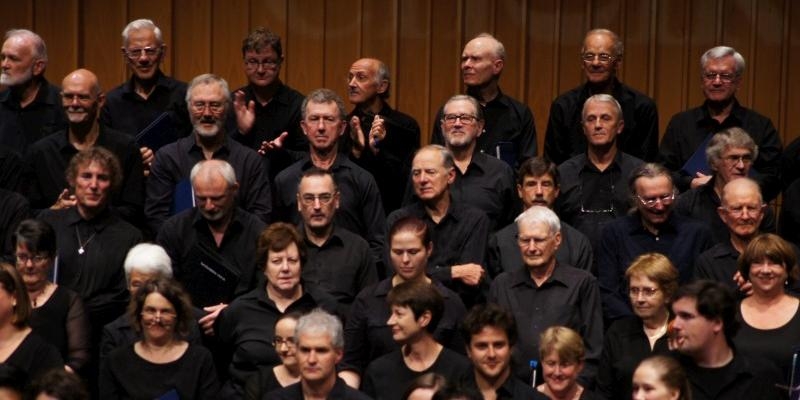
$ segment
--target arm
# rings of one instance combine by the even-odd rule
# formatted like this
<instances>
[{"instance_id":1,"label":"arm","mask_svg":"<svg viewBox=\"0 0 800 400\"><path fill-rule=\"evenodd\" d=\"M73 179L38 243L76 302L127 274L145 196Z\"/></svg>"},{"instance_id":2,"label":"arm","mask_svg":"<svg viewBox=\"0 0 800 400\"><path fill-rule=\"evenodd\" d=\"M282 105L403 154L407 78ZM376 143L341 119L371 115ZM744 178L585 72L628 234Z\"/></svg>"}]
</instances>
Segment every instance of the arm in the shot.
<instances>
[{"instance_id":1,"label":"arm","mask_svg":"<svg viewBox=\"0 0 800 400\"><path fill-rule=\"evenodd\" d=\"M538 151L537 134L533 115L529 107L525 106L521 116L521 138L519 145L516 164L521 164L522 161L528 158L536 157Z\"/></svg>"},{"instance_id":2,"label":"arm","mask_svg":"<svg viewBox=\"0 0 800 400\"><path fill-rule=\"evenodd\" d=\"M198 385L195 398L211 400L217 399L217 395L220 390L220 386L212 357L210 353L202 347L203 353L203 357L201 363L198 367L200 369L199 376Z\"/></svg>"},{"instance_id":3,"label":"arm","mask_svg":"<svg viewBox=\"0 0 800 400\"><path fill-rule=\"evenodd\" d=\"M158 233L162 223L168 218L170 208L172 204L174 191L177 181L169 171L177 171L177 166L164 151L171 148L171 145L158 151L150 171L150 174L146 182L146 193L144 211L147 222L151 232Z\"/></svg>"},{"instance_id":4,"label":"arm","mask_svg":"<svg viewBox=\"0 0 800 400\"><path fill-rule=\"evenodd\" d=\"M242 182L240 189L241 203L244 209L254 214L266 223L270 222L272 218L272 200L268 175L267 161L250 150L246 150L247 161L243 166L248 170L242 173L243 179L247 179L247 182ZM247 191L242 191L243 187Z\"/></svg>"},{"instance_id":5,"label":"arm","mask_svg":"<svg viewBox=\"0 0 800 400\"><path fill-rule=\"evenodd\" d=\"M585 367L581 375L590 383L594 382L603 346L603 322L601 300L597 282L594 277L590 277L584 281L582 291L581 317L584 325L582 334L585 344L586 351L585 360Z\"/></svg>"},{"instance_id":6,"label":"arm","mask_svg":"<svg viewBox=\"0 0 800 400\"><path fill-rule=\"evenodd\" d=\"M78 295L72 293L68 310L66 326L68 345L68 351L66 365L76 372L80 370L89 361L91 344L90 341L90 326L83 302Z\"/></svg>"},{"instance_id":7,"label":"arm","mask_svg":"<svg viewBox=\"0 0 800 400\"><path fill-rule=\"evenodd\" d=\"M618 256L621 250L618 240L625 240L617 237L618 233L613 230L614 225L608 225L603 229L602 238L597 255L597 265L600 293L602 297L603 315L608 320L613 320L632 313L630 308L623 297L620 293L624 288L624 274L621 270L621 261Z\"/></svg>"},{"instance_id":8,"label":"arm","mask_svg":"<svg viewBox=\"0 0 800 400\"><path fill-rule=\"evenodd\" d=\"M558 165L569 159L571 153L569 136L570 130L567 124L567 114L565 109L555 100L551 105L544 143L544 155Z\"/></svg>"}]
</instances>

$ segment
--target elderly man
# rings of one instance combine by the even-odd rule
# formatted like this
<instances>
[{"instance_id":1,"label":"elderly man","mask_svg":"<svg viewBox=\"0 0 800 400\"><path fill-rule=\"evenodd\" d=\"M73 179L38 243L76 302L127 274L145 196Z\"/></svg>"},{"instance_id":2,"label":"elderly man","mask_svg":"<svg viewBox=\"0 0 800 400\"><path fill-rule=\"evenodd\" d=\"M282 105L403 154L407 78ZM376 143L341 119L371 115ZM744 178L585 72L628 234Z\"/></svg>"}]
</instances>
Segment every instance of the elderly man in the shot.
<instances>
[{"instance_id":1,"label":"elderly man","mask_svg":"<svg viewBox=\"0 0 800 400\"><path fill-rule=\"evenodd\" d=\"M0 56L0 86L8 88L0 92L0 143L19 154L24 154L32 143L54 132L66 129L67 123L59 98L59 89L45 79L44 74L48 61L47 49L41 37L35 33L24 29L13 29L6 32Z\"/></svg>"},{"instance_id":2,"label":"elderly man","mask_svg":"<svg viewBox=\"0 0 800 400\"><path fill-rule=\"evenodd\" d=\"M313 399L337 399L370 400L369 396L349 387L342 379L337 377L336 366L342 358L344 343L343 328L341 322L334 316L320 309L316 309L298 320L294 335L296 358L300 368L300 382L263 394L262 399L279 400Z\"/></svg>"},{"instance_id":3,"label":"elderly man","mask_svg":"<svg viewBox=\"0 0 800 400\"><path fill-rule=\"evenodd\" d=\"M625 271L632 261L639 255L650 252L658 252L668 257L679 271L679 283L687 283L693 277L693 265L699 254L712 246L710 231L703 222L675 214L673 209L676 193L669 170L658 164L646 163L636 168L629 177L628 186L635 209L634 213L619 218L607 224L602 233L602 240L596 253L598 273L605 317L609 322L632 313L625 281Z\"/></svg>"},{"instance_id":4,"label":"elderly man","mask_svg":"<svg viewBox=\"0 0 800 400\"><path fill-rule=\"evenodd\" d=\"M477 149L506 161L514 168L525 159L536 156L537 152L536 132L532 113L527 105L521 103L502 93L499 87L499 80L504 67L506 53L503 44L488 33L481 33L467 43L462 52L461 59L462 80L467 90L467 94L477 99L481 105L485 121L485 132L478 140ZM440 110L436 117L433 129L432 143L445 144L442 128L438 123L443 117L444 111Z\"/></svg>"},{"instance_id":5,"label":"elderly man","mask_svg":"<svg viewBox=\"0 0 800 400\"><path fill-rule=\"evenodd\" d=\"M382 61L371 58L362 58L353 63L348 73L348 99L355 107L347 117L349 124L349 134L343 136L342 147L349 152L353 160L373 175L378 185L386 212L390 212L400 207L403 196L403 189L408 179L407 173L414 151L420 146L420 127L414 118L391 108L387 102L390 92L391 81L388 67Z\"/></svg>"},{"instance_id":6,"label":"elderly man","mask_svg":"<svg viewBox=\"0 0 800 400\"><path fill-rule=\"evenodd\" d=\"M568 326L580 334L586 346L586 365L580 377L583 383L593 382L602 347L603 322L597 280L588 272L557 262L555 254L562 241L560 222L556 214L546 207L533 206L521 214L516 220L519 231L517 242L522 256L524 268L501 273L491 284L490 301L498 304L513 314L517 324L517 336L520 340L513 355L516 376L526 381L530 380L529 360L539 359L539 334L552 325Z\"/></svg>"},{"instance_id":7,"label":"elderly man","mask_svg":"<svg viewBox=\"0 0 800 400\"><path fill-rule=\"evenodd\" d=\"M534 157L526 160L521 164L517 176L517 193L526 210L535 205L553 208L560 191L560 182L558 170L555 164L543 157ZM512 223L490 236L487 251L488 255L487 266L490 274L493 278L502 272L515 270L523 265L521 254L515 240L519 232L516 223ZM591 244L585 235L562 221L561 226L562 242L556 253L556 258L558 262L589 271L593 270L593 252Z\"/></svg>"},{"instance_id":8,"label":"elderly man","mask_svg":"<svg viewBox=\"0 0 800 400\"><path fill-rule=\"evenodd\" d=\"M635 157L649 161L655 161L658 149L658 117L656 105L652 99L622 83L617 77L617 71L623 60L624 44L615 33L606 29L595 29L588 32L584 39L580 55L586 82L576 88L562 94L554 100L551 108L545 140L544 154L554 162L560 164L572 157L583 153L587 146L586 139L583 133L581 107L589 96L601 93L611 95L621 104L624 126L618 139L618 149Z\"/></svg>"},{"instance_id":9,"label":"elderly man","mask_svg":"<svg viewBox=\"0 0 800 400\"><path fill-rule=\"evenodd\" d=\"M745 67L745 60L734 48L719 45L707 51L702 56L700 62L701 67L700 76L705 101L703 105L677 114L671 118L661 142L659 159L672 173L678 189L684 191L707 183L711 177L704 155L709 140L713 134L730 127L740 127L750 135L759 146L758 156L754 160L752 167L755 171L753 177L760 184L766 201L774 199L780 190L779 167L781 151L781 143L779 135L770 119L752 110L741 106L735 96L741 82Z\"/></svg>"},{"instance_id":10,"label":"elderly man","mask_svg":"<svg viewBox=\"0 0 800 400\"><path fill-rule=\"evenodd\" d=\"M385 215L376 183L371 174L355 164L346 156L339 153L339 141L346 128L344 104L341 98L334 92L328 89L318 89L311 92L303 101L301 126L309 142L309 154L280 173L275 179L276 209L277 219L297 224L302 220L298 211L296 192L303 172L313 167L330 171L334 177L340 192L340 205L335 218L337 225L361 236L368 241L375 263L381 262L383 243L383 236L386 229Z\"/></svg>"},{"instance_id":11,"label":"elderly man","mask_svg":"<svg viewBox=\"0 0 800 400\"><path fill-rule=\"evenodd\" d=\"M588 98L583 106L582 116L583 130L587 145L585 153L574 156L559 166L561 186L555 209L563 221L570 224L588 237L596 255L602 237L601 233L604 226L609 222L625 214L629 207L629 193L626 188L627 178L634 169L641 165L643 161L618 149L617 138L624 128L625 122L622 118L622 107L611 95L599 94Z\"/></svg>"},{"instance_id":12,"label":"elderly man","mask_svg":"<svg viewBox=\"0 0 800 400\"><path fill-rule=\"evenodd\" d=\"M302 94L286 85L280 79L281 65L284 60L280 35L260 26L249 34L242 42L242 53L244 69L248 84L234 92L234 112L229 114L228 125L234 139L255 150L263 148L270 164L270 180L274 180L275 175L290 165L307 151L307 142L300 128Z\"/></svg>"},{"instance_id":13,"label":"elderly man","mask_svg":"<svg viewBox=\"0 0 800 400\"><path fill-rule=\"evenodd\" d=\"M68 74L62 82L61 103L69 122L68 129L46 137L33 144L30 148L26 157L30 182L30 191L28 196L34 209L54 208L67 208L75 205L75 196L69 193L64 172L71 158L80 151L95 146L101 146L111 151L121 162L123 178L120 189L110 201L116 212L133 224L140 224L144 198L144 186L142 168L142 161L138 147L130 136L99 124L98 114L106 99L95 73L85 69L79 69Z\"/></svg>"},{"instance_id":14,"label":"elderly man","mask_svg":"<svg viewBox=\"0 0 800 400\"><path fill-rule=\"evenodd\" d=\"M270 189L265 162L256 152L230 139L224 129L225 117L230 107L230 95L227 82L220 77L212 74L202 74L193 79L187 92L186 101L190 105L193 134L161 148L157 153L146 185L147 193L145 204L145 213L148 224L153 233L157 233L163 221L173 214L186 208L186 204L176 204L176 197L187 185L190 171L196 163L202 160L217 159L226 161L232 165L239 185L236 205L257 216L264 222L269 222L272 208Z\"/></svg>"},{"instance_id":15,"label":"elderly man","mask_svg":"<svg viewBox=\"0 0 800 400\"><path fill-rule=\"evenodd\" d=\"M671 306L675 318L671 325L673 332L670 339L670 348L676 350L690 384L692 399L700 400L723 399L727 400L748 399L786 399L786 389L781 389L774 383L783 381L776 367L763 360L742 354L731 345L740 324L736 320L737 308L735 299L730 290L720 283L701 280L679 287ZM787 348L787 357L792 354Z\"/></svg>"},{"instance_id":16,"label":"elderly man","mask_svg":"<svg viewBox=\"0 0 800 400\"><path fill-rule=\"evenodd\" d=\"M706 149L706 158L713 174L710 180L705 184L683 193L677 199L675 205L675 212L682 215L706 222L711 229L713 243L719 243L727 242L729 238L728 228L718 212L721 195L725 186L734 180L748 176L753 160L757 158L758 148L749 135L739 127L732 127L715 134L710 140ZM764 232L775 233L775 218L771 208L762 209L764 218L760 220L761 225L759 229ZM760 189L757 196L761 197Z\"/></svg>"}]
</instances>

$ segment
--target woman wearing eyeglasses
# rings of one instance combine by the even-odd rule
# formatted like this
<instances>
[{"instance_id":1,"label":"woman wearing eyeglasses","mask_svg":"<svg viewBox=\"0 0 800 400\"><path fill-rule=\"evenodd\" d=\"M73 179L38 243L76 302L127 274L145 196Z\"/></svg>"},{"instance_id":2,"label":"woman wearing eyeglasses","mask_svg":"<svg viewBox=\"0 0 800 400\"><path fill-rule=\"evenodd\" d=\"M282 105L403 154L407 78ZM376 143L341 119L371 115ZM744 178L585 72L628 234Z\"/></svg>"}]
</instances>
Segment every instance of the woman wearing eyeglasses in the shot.
<instances>
[{"instance_id":1,"label":"woman wearing eyeglasses","mask_svg":"<svg viewBox=\"0 0 800 400\"><path fill-rule=\"evenodd\" d=\"M636 258L628 268L625 274L628 284L630 301L635 315L615 321L609 328L606 334L597 377L597 393L608 399L630 398L631 394L631 385L633 373L640 361L652 355L669 353L667 338L668 325L670 320L669 304L678 286L678 271L665 255L658 253L646 253Z\"/></svg>"},{"instance_id":2,"label":"woman wearing eyeglasses","mask_svg":"<svg viewBox=\"0 0 800 400\"><path fill-rule=\"evenodd\" d=\"M300 371L298 362L295 356L296 352L294 332L301 313L297 312L281 315L274 326L274 334L272 343L282 363L273 367L260 367L257 374L255 374L248 379L245 386L245 400L260 400L263 394L299 382L300 378Z\"/></svg>"},{"instance_id":3,"label":"woman wearing eyeglasses","mask_svg":"<svg viewBox=\"0 0 800 400\"><path fill-rule=\"evenodd\" d=\"M143 399L166 398L193 399L216 399L220 388L211 354L205 347L188 344L186 340L192 321L192 307L187 294L178 284L168 278L158 278L147 282L137 290L128 307L128 311L136 329L141 332L142 339L131 345L118 348L111 352L101 366L99 381L100 399Z\"/></svg>"}]
</instances>

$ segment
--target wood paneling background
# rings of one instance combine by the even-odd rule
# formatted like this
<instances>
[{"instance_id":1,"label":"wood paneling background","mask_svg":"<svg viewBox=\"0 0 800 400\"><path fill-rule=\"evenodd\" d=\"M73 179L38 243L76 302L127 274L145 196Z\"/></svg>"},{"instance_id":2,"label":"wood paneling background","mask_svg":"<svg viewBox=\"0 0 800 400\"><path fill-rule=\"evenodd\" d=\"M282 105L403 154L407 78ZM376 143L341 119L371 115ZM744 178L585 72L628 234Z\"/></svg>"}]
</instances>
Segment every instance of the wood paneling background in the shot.
<instances>
[{"instance_id":1,"label":"wood paneling background","mask_svg":"<svg viewBox=\"0 0 800 400\"><path fill-rule=\"evenodd\" d=\"M800 110L800 7L791 0L326 0L19 0L0 12L0 31L21 26L38 32L47 42L50 58L47 75L56 84L70 71L81 66L96 71L106 89L117 85L128 76L120 51L122 29L128 21L146 16L162 28L169 51L163 69L183 81L210 70L227 78L233 88L245 83L240 54L241 40L255 27L264 25L282 35L286 61L280 74L286 83L302 92L325 86L345 95L345 77L350 64L359 57L372 56L384 60L390 67L393 79L391 104L416 117L423 128L423 141L427 140L435 111L448 97L462 91L458 70L461 49L467 40L481 31L492 32L505 44L508 56L500 86L506 93L530 105L534 113L541 148L550 102L560 93L582 83L578 53L583 35L590 28L606 27L620 34L627 50L619 75L624 82L654 97L659 106L661 132L672 114L702 102L699 84L699 55L718 43L733 46L743 54L749 64L738 96L741 102L772 118L786 143L800 135L800 120L789 117Z\"/></svg>"}]
</instances>

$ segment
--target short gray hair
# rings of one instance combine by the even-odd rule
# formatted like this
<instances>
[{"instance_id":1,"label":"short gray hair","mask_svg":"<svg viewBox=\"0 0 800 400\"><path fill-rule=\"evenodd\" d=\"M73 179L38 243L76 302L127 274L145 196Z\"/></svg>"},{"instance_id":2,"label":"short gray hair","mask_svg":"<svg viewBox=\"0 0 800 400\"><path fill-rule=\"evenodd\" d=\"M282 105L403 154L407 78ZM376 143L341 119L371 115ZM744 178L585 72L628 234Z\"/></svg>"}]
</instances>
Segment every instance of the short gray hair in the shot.
<instances>
[{"instance_id":1,"label":"short gray hair","mask_svg":"<svg viewBox=\"0 0 800 400\"><path fill-rule=\"evenodd\" d=\"M387 90L380 94L380 97L387 100L390 96L391 82L391 78L389 69L386 63L380 60L375 59L378 63L376 75L376 82L380 85L381 82L385 80L387 83Z\"/></svg>"},{"instance_id":2,"label":"short gray hair","mask_svg":"<svg viewBox=\"0 0 800 400\"><path fill-rule=\"evenodd\" d=\"M763 196L759 184L754 180L750 178L746 177L741 177L743 178L736 179L725 184L720 195L721 206L725 206L727 202L726 199L726 194L729 190L735 186L741 185L750 187L757 195L759 199L759 203L763 203Z\"/></svg>"},{"instance_id":3,"label":"short gray hair","mask_svg":"<svg viewBox=\"0 0 800 400\"><path fill-rule=\"evenodd\" d=\"M306 96L301 105L301 118L305 119L307 112L307 107L309 103L322 104L326 104L331 102L335 103L338 109L340 119L345 120L347 114L346 114L344 102L338 94L332 90L325 88L320 88L312 91Z\"/></svg>"},{"instance_id":4,"label":"short gray hair","mask_svg":"<svg viewBox=\"0 0 800 400\"><path fill-rule=\"evenodd\" d=\"M196 76L190 83L187 89L186 94L185 101L190 104L193 89L197 86L202 85L218 84L222 88L227 110L230 99L230 90L227 81L223 78L215 74L207 73Z\"/></svg>"},{"instance_id":5,"label":"short gray hair","mask_svg":"<svg viewBox=\"0 0 800 400\"><path fill-rule=\"evenodd\" d=\"M237 180L234 168L226 160L212 159L210 160L202 160L196 163L192 168L190 172L190 182L194 185L195 178L199 175L214 172L219 173L226 182L229 188L237 184Z\"/></svg>"},{"instance_id":6,"label":"short gray hair","mask_svg":"<svg viewBox=\"0 0 800 400\"><path fill-rule=\"evenodd\" d=\"M25 29L10 29L5 34L5 40L18 37L23 37L31 41L33 45L34 58L48 62L48 57L46 45L43 39L39 35L32 31Z\"/></svg>"},{"instance_id":7,"label":"short gray hair","mask_svg":"<svg viewBox=\"0 0 800 400\"><path fill-rule=\"evenodd\" d=\"M581 116L582 120L584 119L586 114L587 108L590 103L601 102L609 103L614 107L617 114L618 121L623 119L622 109L621 106L617 100L611 95L607 94L597 94L588 98L584 103Z\"/></svg>"},{"instance_id":8,"label":"short gray hair","mask_svg":"<svg viewBox=\"0 0 800 400\"><path fill-rule=\"evenodd\" d=\"M475 109L475 113L476 117L480 120L484 119L483 111L478 100L471 96L463 94L459 94L453 96L447 100L442 109L444 112L444 108L449 104L456 101L466 101L472 104Z\"/></svg>"},{"instance_id":9,"label":"short gray hair","mask_svg":"<svg viewBox=\"0 0 800 400\"><path fill-rule=\"evenodd\" d=\"M127 46L129 42L129 36L132 31L147 30L153 31L159 46L163 45L163 37L162 32L159 27L154 24L152 20L148 19L138 19L131 22L123 29L122 34L123 42L123 46Z\"/></svg>"},{"instance_id":10,"label":"short gray hair","mask_svg":"<svg viewBox=\"0 0 800 400\"><path fill-rule=\"evenodd\" d=\"M725 57L732 56L735 62L736 68L735 72L737 76L741 76L744 73L746 66L745 60L742 55L733 48L728 46L717 46L708 50L702 55L700 60L701 74L705 72L706 64L711 60L717 60Z\"/></svg>"},{"instance_id":11,"label":"short gray hair","mask_svg":"<svg viewBox=\"0 0 800 400\"><path fill-rule=\"evenodd\" d=\"M171 278L173 275L171 259L164 249L164 248L158 245L149 243L140 243L130 249L124 261L124 268L126 279L130 284L130 276L134 270L142 273L158 275L158 276Z\"/></svg>"},{"instance_id":12,"label":"short gray hair","mask_svg":"<svg viewBox=\"0 0 800 400\"><path fill-rule=\"evenodd\" d=\"M298 321L295 330L295 341L299 340L300 336L304 334L328 334L333 348L339 349L343 349L344 345L343 327L341 321L335 316L320 308L317 308L307 314L302 316Z\"/></svg>"},{"instance_id":13,"label":"short gray hair","mask_svg":"<svg viewBox=\"0 0 800 400\"><path fill-rule=\"evenodd\" d=\"M613 43L613 56L619 60L623 58L624 54L624 44L617 34L610 30L602 28L594 29L588 31L584 38L584 44L587 37L597 34L601 34L608 35L612 39ZM585 52L585 48L582 44L581 53Z\"/></svg>"},{"instance_id":14,"label":"short gray hair","mask_svg":"<svg viewBox=\"0 0 800 400\"><path fill-rule=\"evenodd\" d=\"M515 220L518 228L524 225L529 226L535 223L543 223L548 226L550 235L560 232L561 228L560 218L553 211L547 207L541 206L532 206L519 215Z\"/></svg>"},{"instance_id":15,"label":"short gray hair","mask_svg":"<svg viewBox=\"0 0 800 400\"><path fill-rule=\"evenodd\" d=\"M758 155L758 147L750 135L740 127L731 127L717 133L711 138L705 152L708 165L712 166L719 161L724 151L730 148L744 148L750 151L754 160Z\"/></svg>"},{"instance_id":16,"label":"short gray hair","mask_svg":"<svg viewBox=\"0 0 800 400\"><path fill-rule=\"evenodd\" d=\"M436 144L430 144L432 145L427 145L420 148L414 153L414 159L420 152L429 150L438 151L441 155L443 160L443 164L446 170L447 169L455 168L454 156L452 152L444 146Z\"/></svg>"},{"instance_id":17,"label":"short gray hair","mask_svg":"<svg viewBox=\"0 0 800 400\"><path fill-rule=\"evenodd\" d=\"M495 45L493 46L493 50L494 56L501 60L505 60L506 56L506 51L504 46L502 42L501 42L495 37L491 33L484 32L477 35L472 39L470 41L475 39L484 38L490 39L494 41Z\"/></svg>"}]
</instances>

